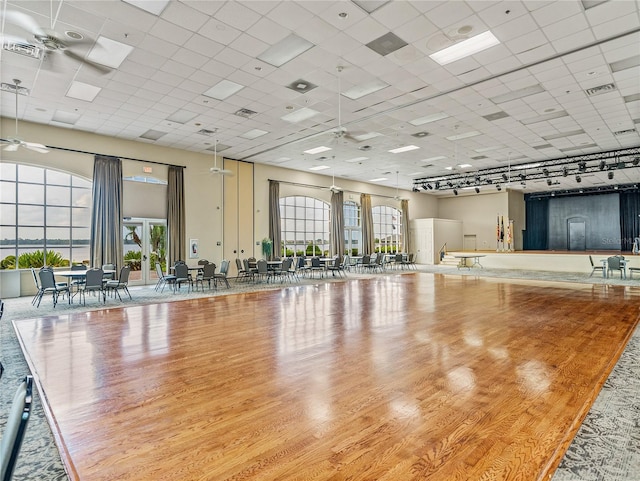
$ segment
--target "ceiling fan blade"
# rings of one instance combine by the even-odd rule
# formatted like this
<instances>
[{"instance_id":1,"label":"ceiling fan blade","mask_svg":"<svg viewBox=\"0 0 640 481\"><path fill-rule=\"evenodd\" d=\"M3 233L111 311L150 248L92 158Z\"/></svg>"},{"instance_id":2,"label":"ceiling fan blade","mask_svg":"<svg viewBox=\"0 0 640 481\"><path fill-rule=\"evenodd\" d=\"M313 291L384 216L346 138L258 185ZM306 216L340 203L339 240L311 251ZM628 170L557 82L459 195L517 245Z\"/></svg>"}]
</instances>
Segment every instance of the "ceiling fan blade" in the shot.
<instances>
[{"instance_id":1,"label":"ceiling fan blade","mask_svg":"<svg viewBox=\"0 0 640 481\"><path fill-rule=\"evenodd\" d=\"M16 143L11 143L5 147L4 148L3 150L11 152L17 151L20 144Z\"/></svg>"},{"instance_id":2,"label":"ceiling fan blade","mask_svg":"<svg viewBox=\"0 0 640 481\"><path fill-rule=\"evenodd\" d=\"M46 147L45 145L39 143L29 142L23 141L22 144L27 149L41 153L48 153L49 151Z\"/></svg>"},{"instance_id":3,"label":"ceiling fan blade","mask_svg":"<svg viewBox=\"0 0 640 481\"><path fill-rule=\"evenodd\" d=\"M33 18L25 13L17 11L7 10L4 14L4 19L8 22L15 25L20 27L28 32L32 33L34 35L46 35L46 31L41 27L37 23Z\"/></svg>"},{"instance_id":4,"label":"ceiling fan blade","mask_svg":"<svg viewBox=\"0 0 640 481\"><path fill-rule=\"evenodd\" d=\"M65 55L88 66L89 67L100 72L104 74L111 72L113 70L109 67L105 66L84 58L84 57L72 51L72 50L67 49L63 51Z\"/></svg>"}]
</instances>

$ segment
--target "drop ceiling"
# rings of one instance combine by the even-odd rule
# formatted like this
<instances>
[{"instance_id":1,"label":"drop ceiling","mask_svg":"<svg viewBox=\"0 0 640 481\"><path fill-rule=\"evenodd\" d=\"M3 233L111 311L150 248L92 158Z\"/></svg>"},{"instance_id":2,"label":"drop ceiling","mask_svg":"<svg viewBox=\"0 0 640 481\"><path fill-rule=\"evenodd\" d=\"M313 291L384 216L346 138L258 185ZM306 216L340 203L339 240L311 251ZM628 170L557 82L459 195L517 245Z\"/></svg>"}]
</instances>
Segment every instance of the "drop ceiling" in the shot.
<instances>
[{"instance_id":1,"label":"drop ceiling","mask_svg":"<svg viewBox=\"0 0 640 481\"><path fill-rule=\"evenodd\" d=\"M3 45L13 42L14 49L0 52L1 82L9 84L19 78L30 94L20 99L17 119L191 151L211 151L214 136L224 157L305 171L327 165L336 177L381 184L410 190L414 179L538 162L640 146L640 3L632 0L596 1L282 1L23 1L1 2ZM611 180L605 172L594 171L577 183L572 175L549 187L544 179L517 187L532 191L640 182L640 168L619 170ZM483 51L442 66L429 57L434 52L490 30L500 43ZM41 47L15 11L63 39L68 51L42 51L35 57L16 52L16 42ZM1 116L15 119L14 93L1 91ZM320 153L304 153L320 147L330 148Z\"/></svg>"}]
</instances>

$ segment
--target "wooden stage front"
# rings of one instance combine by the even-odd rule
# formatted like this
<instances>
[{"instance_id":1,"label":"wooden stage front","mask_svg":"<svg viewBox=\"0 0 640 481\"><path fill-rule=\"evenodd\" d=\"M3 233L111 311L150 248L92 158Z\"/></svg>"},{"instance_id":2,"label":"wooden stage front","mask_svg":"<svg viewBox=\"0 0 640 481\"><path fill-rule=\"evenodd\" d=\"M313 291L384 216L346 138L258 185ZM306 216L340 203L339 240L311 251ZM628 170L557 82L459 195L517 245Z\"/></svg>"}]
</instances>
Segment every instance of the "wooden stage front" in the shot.
<instances>
[{"instance_id":1,"label":"wooden stage front","mask_svg":"<svg viewBox=\"0 0 640 481\"><path fill-rule=\"evenodd\" d=\"M634 287L517 281L423 273L409 273L273 290L82 313L13 322L43 399L43 403L71 480L89 481L194 480L389 480L549 480L638 322L639 294Z\"/></svg>"}]
</instances>

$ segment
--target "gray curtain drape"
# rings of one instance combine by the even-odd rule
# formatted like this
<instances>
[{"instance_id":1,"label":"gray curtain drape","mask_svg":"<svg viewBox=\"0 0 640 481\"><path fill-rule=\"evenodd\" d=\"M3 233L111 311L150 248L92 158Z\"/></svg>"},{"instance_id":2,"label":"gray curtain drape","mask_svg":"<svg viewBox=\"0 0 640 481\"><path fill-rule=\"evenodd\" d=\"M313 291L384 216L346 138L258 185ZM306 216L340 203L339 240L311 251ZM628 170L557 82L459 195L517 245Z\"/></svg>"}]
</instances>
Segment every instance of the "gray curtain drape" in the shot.
<instances>
[{"instance_id":1,"label":"gray curtain drape","mask_svg":"<svg viewBox=\"0 0 640 481\"><path fill-rule=\"evenodd\" d=\"M167 266L173 266L177 260L186 260L186 234L185 219L184 196L184 175L183 168L178 166L169 166L168 175L167 198L167 233L168 239Z\"/></svg>"},{"instance_id":2,"label":"gray curtain drape","mask_svg":"<svg viewBox=\"0 0 640 481\"><path fill-rule=\"evenodd\" d=\"M281 244L281 221L279 201L279 181L269 180L269 238L273 241L271 257L280 257L284 256Z\"/></svg>"},{"instance_id":3,"label":"gray curtain drape","mask_svg":"<svg viewBox=\"0 0 640 481\"><path fill-rule=\"evenodd\" d=\"M361 208L362 240L362 244L363 254L367 254L371 255L375 250L375 243L372 212L371 201L371 196L368 194L361 194L360 199Z\"/></svg>"},{"instance_id":4,"label":"gray curtain drape","mask_svg":"<svg viewBox=\"0 0 640 481\"><path fill-rule=\"evenodd\" d=\"M402 240L404 248L404 253L411 253L411 241L409 233L409 201L406 199L401 200L402 224Z\"/></svg>"},{"instance_id":5,"label":"gray curtain drape","mask_svg":"<svg viewBox=\"0 0 640 481\"><path fill-rule=\"evenodd\" d=\"M345 252L344 239L344 219L343 200L344 196L342 191L333 191L331 198L331 218L330 241L330 251L333 256L343 256Z\"/></svg>"},{"instance_id":6,"label":"gray curtain drape","mask_svg":"<svg viewBox=\"0 0 640 481\"><path fill-rule=\"evenodd\" d=\"M119 269L123 264L123 217L122 212L123 190L122 164L120 159L108 156L96 155L94 159L91 229L90 238L90 252L91 266L100 267L105 264L115 264Z\"/></svg>"}]
</instances>

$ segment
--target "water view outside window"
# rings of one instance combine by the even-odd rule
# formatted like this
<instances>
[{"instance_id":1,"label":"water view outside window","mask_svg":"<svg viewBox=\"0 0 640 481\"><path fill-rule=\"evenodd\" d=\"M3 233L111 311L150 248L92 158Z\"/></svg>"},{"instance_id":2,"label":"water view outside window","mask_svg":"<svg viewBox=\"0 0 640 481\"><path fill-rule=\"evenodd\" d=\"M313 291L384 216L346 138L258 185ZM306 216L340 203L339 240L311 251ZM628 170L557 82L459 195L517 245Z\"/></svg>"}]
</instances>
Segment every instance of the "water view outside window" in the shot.
<instances>
[{"instance_id":1,"label":"water view outside window","mask_svg":"<svg viewBox=\"0 0 640 481\"><path fill-rule=\"evenodd\" d=\"M345 249L345 253L354 256L361 255L362 236L361 225L361 210L359 205L353 201L347 201L343 203L344 221Z\"/></svg>"},{"instance_id":2,"label":"water view outside window","mask_svg":"<svg viewBox=\"0 0 640 481\"><path fill-rule=\"evenodd\" d=\"M403 245L401 219L402 219L401 211L395 208L388 206L374 206L372 210L374 228L375 246L375 252L392 253L403 252Z\"/></svg>"},{"instance_id":3,"label":"water view outside window","mask_svg":"<svg viewBox=\"0 0 640 481\"><path fill-rule=\"evenodd\" d=\"M284 256L308 256L329 254L329 226L330 204L311 197L300 196L280 197L281 235L283 244L278 252Z\"/></svg>"},{"instance_id":4,"label":"water view outside window","mask_svg":"<svg viewBox=\"0 0 640 481\"><path fill-rule=\"evenodd\" d=\"M45 168L12 163L0 163L0 269L39 267L43 265L62 266L89 261L89 252L92 184L89 180L67 173Z\"/></svg>"}]
</instances>

